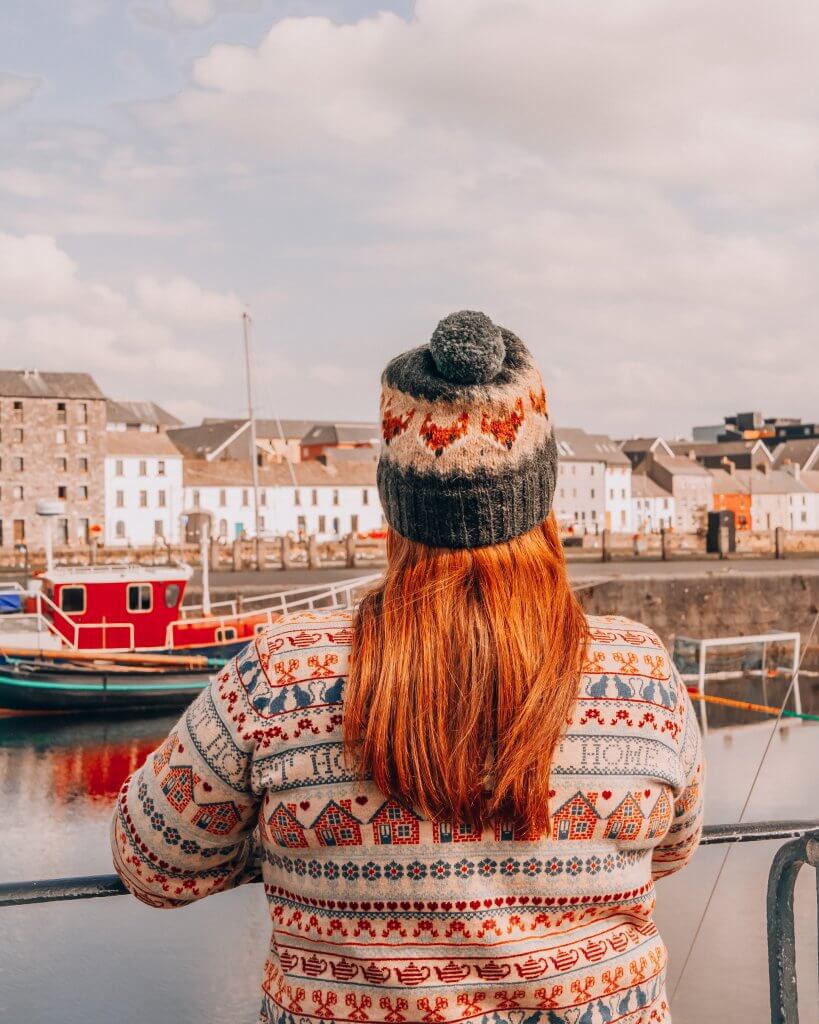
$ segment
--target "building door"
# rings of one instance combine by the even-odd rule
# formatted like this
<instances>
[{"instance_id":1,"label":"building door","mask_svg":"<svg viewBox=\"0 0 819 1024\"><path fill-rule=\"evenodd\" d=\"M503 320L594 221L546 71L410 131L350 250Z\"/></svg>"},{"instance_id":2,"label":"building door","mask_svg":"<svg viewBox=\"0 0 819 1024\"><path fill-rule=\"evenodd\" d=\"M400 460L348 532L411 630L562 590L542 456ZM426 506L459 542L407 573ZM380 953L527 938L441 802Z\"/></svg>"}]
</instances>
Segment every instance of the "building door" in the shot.
<instances>
[{"instance_id":1,"label":"building door","mask_svg":"<svg viewBox=\"0 0 819 1024\"><path fill-rule=\"evenodd\" d=\"M86 518L81 518L78 522L78 539L81 544L88 545L90 542L90 520Z\"/></svg>"},{"instance_id":2,"label":"building door","mask_svg":"<svg viewBox=\"0 0 819 1024\"><path fill-rule=\"evenodd\" d=\"M21 519L15 519L13 522L13 540L15 544L21 544L25 542L25 520Z\"/></svg>"},{"instance_id":3,"label":"building door","mask_svg":"<svg viewBox=\"0 0 819 1024\"><path fill-rule=\"evenodd\" d=\"M379 844L391 844L392 840L392 835L390 825L383 822L379 824Z\"/></svg>"}]
</instances>

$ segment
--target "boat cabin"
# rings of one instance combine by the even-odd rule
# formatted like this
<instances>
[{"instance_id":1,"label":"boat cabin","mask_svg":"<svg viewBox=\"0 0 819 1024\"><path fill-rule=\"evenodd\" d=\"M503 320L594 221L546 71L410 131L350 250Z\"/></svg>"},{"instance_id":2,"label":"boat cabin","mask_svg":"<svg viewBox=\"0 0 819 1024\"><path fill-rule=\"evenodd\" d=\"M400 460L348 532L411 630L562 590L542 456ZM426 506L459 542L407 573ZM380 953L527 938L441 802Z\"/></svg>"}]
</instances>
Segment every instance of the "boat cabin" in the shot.
<instances>
[{"instance_id":1,"label":"boat cabin","mask_svg":"<svg viewBox=\"0 0 819 1024\"><path fill-rule=\"evenodd\" d=\"M140 566L60 567L42 575L40 611L71 646L81 649L132 649L165 647L170 625L181 618L181 606L186 586L193 570L187 565L174 566Z\"/></svg>"}]
</instances>

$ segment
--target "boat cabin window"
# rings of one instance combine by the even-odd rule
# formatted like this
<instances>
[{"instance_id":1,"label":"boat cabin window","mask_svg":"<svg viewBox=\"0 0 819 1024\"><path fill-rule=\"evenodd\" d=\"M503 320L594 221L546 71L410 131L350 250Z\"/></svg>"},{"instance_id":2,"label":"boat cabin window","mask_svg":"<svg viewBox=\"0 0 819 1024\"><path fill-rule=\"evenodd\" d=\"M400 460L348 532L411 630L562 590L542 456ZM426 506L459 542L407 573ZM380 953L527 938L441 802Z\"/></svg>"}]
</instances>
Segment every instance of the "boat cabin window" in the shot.
<instances>
[{"instance_id":1,"label":"boat cabin window","mask_svg":"<svg viewBox=\"0 0 819 1024\"><path fill-rule=\"evenodd\" d=\"M60 610L67 614L81 614L85 612L86 608L86 590L84 586L63 586L60 591Z\"/></svg>"},{"instance_id":2,"label":"boat cabin window","mask_svg":"<svg viewBox=\"0 0 819 1024\"><path fill-rule=\"evenodd\" d=\"M150 584L129 584L127 590L127 607L130 612L146 612L152 610L152 588Z\"/></svg>"},{"instance_id":3,"label":"boat cabin window","mask_svg":"<svg viewBox=\"0 0 819 1024\"><path fill-rule=\"evenodd\" d=\"M166 608L174 608L178 604L180 593L180 584L172 583L166 587L164 594L164 602Z\"/></svg>"},{"instance_id":4,"label":"boat cabin window","mask_svg":"<svg viewBox=\"0 0 819 1024\"><path fill-rule=\"evenodd\" d=\"M215 638L216 642L224 642L236 639L237 635L237 630L233 627L222 627L215 630Z\"/></svg>"}]
</instances>

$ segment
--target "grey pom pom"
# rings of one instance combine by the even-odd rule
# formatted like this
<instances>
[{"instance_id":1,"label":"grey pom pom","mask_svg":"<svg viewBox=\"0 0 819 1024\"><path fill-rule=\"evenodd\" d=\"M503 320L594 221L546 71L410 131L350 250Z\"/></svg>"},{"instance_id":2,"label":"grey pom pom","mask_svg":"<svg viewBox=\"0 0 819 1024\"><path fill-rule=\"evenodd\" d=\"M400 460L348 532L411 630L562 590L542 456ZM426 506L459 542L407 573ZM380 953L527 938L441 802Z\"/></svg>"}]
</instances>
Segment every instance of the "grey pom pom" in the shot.
<instances>
[{"instance_id":1,"label":"grey pom pom","mask_svg":"<svg viewBox=\"0 0 819 1024\"><path fill-rule=\"evenodd\" d=\"M429 345L430 352L440 376L453 383L470 385L489 382L495 378L503 366L506 354L506 349L500 329L483 312L461 311L449 315L440 321L432 335Z\"/></svg>"}]
</instances>

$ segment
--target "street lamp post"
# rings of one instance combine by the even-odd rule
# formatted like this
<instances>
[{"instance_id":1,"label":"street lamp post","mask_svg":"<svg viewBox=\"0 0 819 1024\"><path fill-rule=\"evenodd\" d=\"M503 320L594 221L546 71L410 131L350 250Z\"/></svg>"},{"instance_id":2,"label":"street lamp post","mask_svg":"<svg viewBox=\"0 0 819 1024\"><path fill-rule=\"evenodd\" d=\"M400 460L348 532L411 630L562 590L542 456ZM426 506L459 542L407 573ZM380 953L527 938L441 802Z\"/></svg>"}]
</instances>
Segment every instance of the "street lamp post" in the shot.
<instances>
[{"instance_id":1,"label":"street lamp post","mask_svg":"<svg viewBox=\"0 0 819 1024\"><path fill-rule=\"evenodd\" d=\"M253 406L253 398L251 364L251 348L250 331L252 322L249 314L245 311L242 316L245 354L250 452L253 492L255 551L256 570L261 571L261 538L260 540L258 461L256 429Z\"/></svg>"}]
</instances>

